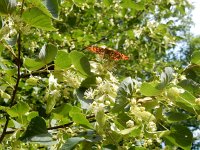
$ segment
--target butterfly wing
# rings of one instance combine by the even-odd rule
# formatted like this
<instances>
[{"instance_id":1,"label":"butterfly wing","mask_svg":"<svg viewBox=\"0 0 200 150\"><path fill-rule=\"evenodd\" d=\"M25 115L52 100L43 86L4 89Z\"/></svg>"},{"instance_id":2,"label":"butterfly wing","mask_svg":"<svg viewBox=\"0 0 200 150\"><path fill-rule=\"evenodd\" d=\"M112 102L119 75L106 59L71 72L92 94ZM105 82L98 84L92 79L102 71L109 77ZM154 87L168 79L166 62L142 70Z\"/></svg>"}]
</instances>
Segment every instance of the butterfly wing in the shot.
<instances>
[{"instance_id":1,"label":"butterfly wing","mask_svg":"<svg viewBox=\"0 0 200 150\"><path fill-rule=\"evenodd\" d=\"M109 55L110 58L117 61L118 60L128 60L129 58L129 57L115 50L111 50L106 48L105 50L107 51L105 53Z\"/></svg>"},{"instance_id":2,"label":"butterfly wing","mask_svg":"<svg viewBox=\"0 0 200 150\"><path fill-rule=\"evenodd\" d=\"M128 60L129 58L129 57L115 50L114 50L107 48L103 48L95 46L94 46L87 47L88 50L94 53L96 53L100 55L102 57L106 56L107 57L113 60Z\"/></svg>"}]
</instances>

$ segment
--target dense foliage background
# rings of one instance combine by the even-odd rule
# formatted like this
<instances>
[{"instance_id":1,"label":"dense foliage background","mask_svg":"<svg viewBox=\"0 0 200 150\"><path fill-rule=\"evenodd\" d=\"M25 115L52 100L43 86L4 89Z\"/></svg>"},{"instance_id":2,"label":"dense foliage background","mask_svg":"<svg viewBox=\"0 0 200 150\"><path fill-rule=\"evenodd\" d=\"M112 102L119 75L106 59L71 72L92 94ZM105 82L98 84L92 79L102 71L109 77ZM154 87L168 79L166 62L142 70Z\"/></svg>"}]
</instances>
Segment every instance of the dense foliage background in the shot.
<instances>
[{"instance_id":1,"label":"dense foliage background","mask_svg":"<svg viewBox=\"0 0 200 150\"><path fill-rule=\"evenodd\" d=\"M0 149L59 149L63 150L78 149L102 149L106 150L125 149L141 150L146 149L199 149L199 134L192 134L199 128L200 108L200 37L194 37L190 34L191 18L190 13L193 6L186 0L65 0L0 0L0 7L0 119ZM86 47L95 45L100 47L104 46L114 49L128 56L129 60L113 60L108 53L103 56L89 52Z\"/></svg>"}]
</instances>

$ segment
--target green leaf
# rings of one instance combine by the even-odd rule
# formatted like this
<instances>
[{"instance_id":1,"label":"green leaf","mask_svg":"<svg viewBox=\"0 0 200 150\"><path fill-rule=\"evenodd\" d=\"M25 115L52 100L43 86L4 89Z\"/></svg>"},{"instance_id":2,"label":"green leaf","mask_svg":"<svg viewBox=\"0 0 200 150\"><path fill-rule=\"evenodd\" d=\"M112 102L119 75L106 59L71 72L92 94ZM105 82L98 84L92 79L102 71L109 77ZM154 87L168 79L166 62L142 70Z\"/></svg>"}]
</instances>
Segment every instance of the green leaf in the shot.
<instances>
[{"instance_id":1,"label":"green leaf","mask_svg":"<svg viewBox=\"0 0 200 150\"><path fill-rule=\"evenodd\" d=\"M121 2L121 6L124 8L134 8L135 6L135 2L134 2L131 0L124 0Z\"/></svg>"},{"instance_id":2,"label":"green leaf","mask_svg":"<svg viewBox=\"0 0 200 150\"><path fill-rule=\"evenodd\" d=\"M56 98L58 97L53 96L49 96L47 100L46 110L46 114L52 113L51 112L52 110L56 104Z\"/></svg>"},{"instance_id":3,"label":"green leaf","mask_svg":"<svg viewBox=\"0 0 200 150\"><path fill-rule=\"evenodd\" d=\"M56 46L52 44L46 44L44 45L43 45L42 49L40 51L39 55L39 59L46 64L47 64L53 61L55 58L58 50Z\"/></svg>"},{"instance_id":4,"label":"green leaf","mask_svg":"<svg viewBox=\"0 0 200 150\"><path fill-rule=\"evenodd\" d=\"M2 90L0 88L0 94L1 98L6 99L10 99L11 97L11 96Z\"/></svg>"},{"instance_id":5,"label":"green leaf","mask_svg":"<svg viewBox=\"0 0 200 150\"><path fill-rule=\"evenodd\" d=\"M191 62L195 64L200 65L200 51L194 51L192 55Z\"/></svg>"},{"instance_id":6,"label":"green leaf","mask_svg":"<svg viewBox=\"0 0 200 150\"><path fill-rule=\"evenodd\" d=\"M141 132L141 127L139 126L133 126L135 127L127 128L125 129L120 131L119 133L123 135L129 135L130 137L134 137L138 136Z\"/></svg>"},{"instance_id":7,"label":"green leaf","mask_svg":"<svg viewBox=\"0 0 200 150\"><path fill-rule=\"evenodd\" d=\"M94 86L96 86L96 76L90 76L86 78L86 79L82 81L81 86L82 87L88 88Z\"/></svg>"},{"instance_id":8,"label":"green leaf","mask_svg":"<svg viewBox=\"0 0 200 150\"><path fill-rule=\"evenodd\" d=\"M73 107L69 104L62 104L62 105L56 108L51 112L57 115L57 116L66 117L70 114L69 113L72 108Z\"/></svg>"},{"instance_id":9,"label":"green leaf","mask_svg":"<svg viewBox=\"0 0 200 150\"><path fill-rule=\"evenodd\" d=\"M70 150L74 149L76 145L83 141L85 141L85 138L81 137L74 137L70 138L65 142L61 148L61 150Z\"/></svg>"},{"instance_id":10,"label":"green leaf","mask_svg":"<svg viewBox=\"0 0 200 150\"><path fill-rule=\"evenodd\" d=\"M177 112L169 112L168 114L167 112L167 117L169 118L166 118L170 121L176 122L180 121L185 120L190 117L188 116L190 115L186 114Z\"/></svg>"},{"instance_id":11,"label":"green leaf","mask_svg":"<svg viewBox=\"0 0 200 150\"><path fill-rule=\"evenodd\" d=\"M71 60L69 56L69 53L68 52L64 50L59 50L61 51L58 51L55 61L55 65L56 69L65 69L71 66Z\"/></svg>"},{"instance_id":12,"label":"green leaf","mask_svg":"<svg viewBox=\"0 0 200 150\"><path fill-rule=\"evenodd\" d=\"M107 130L108 134L109 133L108 137L105 142L107 144L115 144L119 142L123 139L123 136L115 131L111 130Z\"/></svg>"},{"instance_id":13,"label":"green leaf","mask_svg":"<svg viewBox=\"0 0 200 150\"><path fill-rule=\"evenodd\" d=\"M187 79L180 81L178 85L180 86L194 95L199 95L200 93L200 87L199 89L200 85L200 84L190 79Z\"/></svg>"},{"instance_id":14,"label":"green leaf","mask_svg":"<svg viewBox=\"0 0 200 150\"><path fill-rule=\"evenodd\" d=\"M75 123L79 125L79 124L84 127L88 128L93 129L92 125L90 123L86 118L86 114L85 116L82 112L81 114L81 110L77 107L73 107L70 112L69 114L72 119Z\"/></svg>"},{"instance_id":15,"label":"green leaf","mask_svg":"<svg viewBox=\"0 0 200 150\"><path fill-rule=\"evenodd\" d=\"M149 83L143 83L140 88L140 91L143 95L148 96L156 96L158 95L163 91L158 88L160 86L159 83L151 82Z\"/></svg>"},{"instance_id":16,"label":"green leaf","mask_svg":"<svg viewBox=\"0 0 200 150\"><path fill-rule=\"evenodd\" d=\"M105 7L109 7L112 3L112 0L103 0L103 5L104 3Z\"/></svg>"},{"instance_id":17,"label":"green leaf","mask_svg":"<svg viewBox=\"0 0 200 150\"><path fill-rule=\"evenodd\" d=\"M53 31L57 30L52 26L51 18L48 16L42 11L38 8L36 7L32 7L34 8L31 8L27 10L22 14L22 18L25 22L31 26L41 29L49 31Z\"/></svg>"},{"instance_id":18,"label":"green leaf","mask_svg":"<svg viewBox=\"0 0 200 150\"><path fill-rule=\"evenodd\" d=\"M100 129L103 130L104 128L104 126L106 122L105 113L103 107L102 109L98 109L97 113L96 111L96 116L95 117Z\"/></svg>"},{"instance_id":19,"label":"green leaf","mask_svg":"<svg viewBox=\"0 0 200 150\"><path fill-rule=\"evenodd\" d=\"M51 112L56 104L57 101L60 96L60 92L57 90L53 90L55 91L51 91L49 95L47 97L46 102L47 100L46 109L46 114L52 113Z\"/></svg>"},{"instance_id":20,"label":"green leaf","mask_svg":"<svg viewBox=\"0 0 200 150\"><path fill-rule=\"evenodd\" d=\"M59 12L58 4L58 0L44 0L44 4L50 12L54 18L58 18L58 10Z\"/></svg>"},{"instance_id":21,"label":"green leaf","mask_svg":"<svg viewBox=\"0 0 200 150\"><path fill-rule=\"evenodd\" d=\"M51 18L53 17L49 10L47 8L44 4L43 1L39 0L33 0L35 1L31 0L26 0L26 3L32 6L36 7L42 11L44 12L42 13L44 13Z\"/></svg>"},{"instance_id":22,"label":"green leaf","mask_svg":"<svg viewBox=\"0 0 200 150\"><path fill-rule=\"evenodd\" d=\"M124 110L128 103L128 100L126 98L122 99L124 98L120 98L117 103L116 102L112 110L113 113L117 113L123 111L124 111Z\"/></svg>"},{"instance_id":23,"label":"green leaf","mask_svg":"<svg viewBox=\"0 0 200 150\"><path fill-rule=\"evenodd\" d=\"M34 118L33 118L29 124L25 132L22 136L22 137L18 138L22 141L27 142L35 142L47 145L52 144L51 141L52 143L52 138L50 134L48 132L45 121L44 119L38 116Z\"/></svg>"},{"instance_id":24,"label":"green leaf","mask_svg":"<svg viewBox=\"0 0 200 150\"><path fill-rule=\"evenodd\" d=\"M84 53L76 51L72 51L69 55L69 56L71 59L71 61L74 66L82 75L86 76L90 76L92 74L90 68L90 64L87 58L88 57L85 57Z\"/></svg>"},{"instance_id":25,"label":"green leaf","mask_svg":"<svg viewBox=\"0 0 200 150\"><path fill-rule=\"evenodd\" d=\"M192 145L193 136L191 132L187 127L180 125L174 125L170 130L170 134L164 137L173 144L182 148L185 150L190 150Z\"/></svg>"},{"instance_id":26,"label":"green leaf","mask_svg":"<svg viewBox=\"0 0 200 150\"><path fill-rule=\"evenodd\" d=\"M128 103L128 101L129 103L128 98L131 98L133 93L134 87L133 81L132 81L131 77L128 77L122 81L119 87L117 92L117 96L116 99L115 104L112 110L114 112L118 112L124 110L124 108Z\"/></svg>"},{"instance_id":27,"label":"green leaf","mask_svg":"<svg viewBox=\"0 0 200 150\"><path fill-rule=\"evenodd\" d=\"M191 79L196 82L199 83L200 83L200 65L196 65L192 64L193 65L190 65L186 68L184 72L186 75L187 79Z\"/></svg>"},{"instance_id":28,"label":"green leaf","mask_svg":"<svg viewBox=\"0 0 200 150\"><path fill-rule=\"evenodd\" d=\"M29 111L29 105L26 103L21 101L19 102L15 105L11 107L11 108L7 110L7 113L12 117L16 117L24 115L25 113Z\"/></svg>"},{"instance_id":29,"label":"green leaf","mask_svg":"<svg viewBox=\"0 0 200 150\"><path fill-rule=\"evenodd\" d=\"M17 3L17 1L15 0L0 0L0 6L1 10L0 8L0 14L5 15L12 14L12 12L16 9Z\"/></svg>"},{"instance_id":30,"label":"green leaf","mask_svg":"<svg viewBox=\"0 0 200 150\"><path fill-rule=\"evenodd\" d=\"M143 1L142 3L142 1L137 3L131 0L122 0L121 4L120 5L124 8L130 8L134 10L141 10L145 9L145 5Z\"/></svg>"},{"instance_id":31,"label":"green leaf","mask_svg":"<svg viewBox=\"0 0 200 150\"><path fill-rule=\"evenodd\" d=\"M39 116L38 112L34 111L31 111L27 116L27 120L30 121L37 116Z\"/></svg>"},{"instance_id":32,"label":"green leaf","mask_svg":"<svg viewBox=\"0 0 200 150\"><path fill-rule=\"evenodd\" d=\"M42 62L38 61L34 59L29 58L25 58L24 61L24 65L28 70L33 71L37 70L43 67L44 66L46 65Z\"/></svg>"},{"instance_id":33,"label":"green leaf","mask_svg":"<svg viewBox=\"0 0 200 150\"><path fill-rule=\"evenodd\" d=\"M54 109L53 108L52 114L52 118L58 120L59 124L65 124L72 123L70 117L69 118L69 113L72 107L70 104L62 104L61 106L57 107Z\"/></svg>"},{"instance_id":34,"label":"green leaf","mask_svg":"<svg viewBox=\"0 0 200 150\"><path fill-rule=\"evenodd\" d=\"M38 80L40 79L33 77L31 77L26 80L26 84L29 85L33 86L38 84Z\"/></svg>"}]
</instances>

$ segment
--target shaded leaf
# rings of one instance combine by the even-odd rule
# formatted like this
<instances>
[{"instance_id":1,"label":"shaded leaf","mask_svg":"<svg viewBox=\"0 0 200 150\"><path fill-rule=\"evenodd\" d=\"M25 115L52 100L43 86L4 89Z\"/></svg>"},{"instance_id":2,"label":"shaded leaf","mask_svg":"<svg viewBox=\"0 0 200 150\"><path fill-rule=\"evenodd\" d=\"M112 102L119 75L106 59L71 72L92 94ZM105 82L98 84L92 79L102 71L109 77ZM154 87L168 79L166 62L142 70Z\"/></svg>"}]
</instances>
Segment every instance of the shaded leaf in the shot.
<instances>
[{"instance_id":1,"label":"shaded leaf","mask_svg":"<svg viewBox=\"0 0 200 150\"><path fill-rule=\"evenodd\" d=\"M86 99L84 97L84 93L86 89L84 88L80 88L76 90L76 96L81 105L81 108L84 109L88 110L89 108L89 107L93 101L94 100Z\"/></svg>"},{"instance_id":2,"label":"shaded leaf","mask_svg":"<svg viewBox=\"0 0 200 150\"><path fill-rule=\"evenodd\" d=\"M169 118L166 118L170 121L176 121L174 122L185 120L190 117L189 116L189 115L183 113L175 112L169 112L168 114L167 112L167 117Z\"/></svg>"},{"instance_id":3,"label":"shaded leaf","mask_svg":"<svg viewBox=\"0 0 200 150\"><path fill-rule=\"evenodd\" d=\"M62 119L69 116L69 113L72 108L73 107L69 104L64 104L54 109L52 112L54 114L54 118L57 119Z\"/></svg>"},{"instance_id":4,"label":"shaded leaf","mask_svg":"<svg viewBox=\"0 0 200 150\"><path fill-rule=\"evenodd\" d=\"M121 112L123 113L119 113L117 116L117 121L114 123L116 124L118 128L122 130L122 129L126 128L127 125L126 124L127 120L128 121L132 119L125 113L127 112Z\"/></svg>"},{"instance_id":5,"label":"shaded leaf","mask_svg":"<svg viewBox=\"0 0 200 150\"><path fill-rule=\"evenodd\" d=\"M50 12L54 18L58 18L59 7L58 6L58 0L44 0L44 4Z\"/></svg>"},{"instance_id":6,"label":"shaded leaf","mask_svg":"<svg viewBox=\"0 0 200 150\"><path fill-rule=\"evenodd\" d=\"M168 140L173 144L182 148L185 150L189 150L191 149L193 136L191 132L187 127L180 125L174 125L170 130L170 134L164 137Z\"/></svg>"},{"instance_id":7,"label":"shaded leaf","mask_svg":"<svg viewBox=\"0 0 200 150\"><path fill-rule=\"evenodd\" d=\"M94 76L90 76L88 77L84 80L82 81L81 86L82 87L88 88L94 86L96 86L96 77Z\"/></svg>"},{"instance_id":8,"label":"shaded leaf","mask_svg":"<svg viewBox=\"0 0 200 150\"><path fill-rule=\"evenodd\" d=\"M52 44L48 44L46 45L47 44L43 45L42 49L41 49L39 54L39 58L43 63L47 64L53 61L55 58L58 50L56 46Z\"/></svg>"},{"instance_id":9,"label":"shaded leaf","mask_svg":"<svg viewBox=\"0 0 200 150\"><path fill-rule=\"evenodd\" d=\"M83 141L85 141L85 138L81 137L74 137L70 138L65 142L61 148L61 150L70 150L74 149L76 145Z\"/></svg>"},{"instance_id":10,"label":"shaded leaf","mask_svg":"<svg viewBox=\"0 0 200 150\"><path fill-rule=\"evenodd\" d=\"M184 80L180 81L178 85L190 92L195 95L196 95L200 94L200 87L199 89L200 85L200 84L190 79L186 79L188 80Z\"/></svg>"},{"instance_id":11,"label":"shaded leaf","mask_svg":"<svg viewBox=\"0 0 200 150\"><path fill-rule=\"evenodd\" d=\"M134 89L134 85L132 80L131 77L128 77L122 81L119 87L117 92L117 96L116 99L115 104L112 110L114 112L118 112L123 110L128 103L128 101L129 103L128 98L131 98L132 96L133 91Z\"/></svg>"},{"instance_id":12,"label":"shaded leaf","mask_svg":"<svg viewBox=\"0 0 200 150\"><path fill-rule=\"evenodd\" d=\"M200 65L199 65L191 64L193 65L189 65L184 71L184 72L186 75L187 79L190 79L200 84Z\"/></svg>"},{"instance_id":13,"label":"shaded leaf","mask_svg":"<svg viewBox=\"0 0 200 150\"><path fill-rule=\"evenodd\" d=\"M52 138L50 134L48 133L45 121L44 119L38 116L34 118L33 118L29 124L25 132L22 136L22 137L18 138L22 141L27 142L35 142L47 145L52 144L51 141L52 143Z\"/></svg>"}]
</instances>

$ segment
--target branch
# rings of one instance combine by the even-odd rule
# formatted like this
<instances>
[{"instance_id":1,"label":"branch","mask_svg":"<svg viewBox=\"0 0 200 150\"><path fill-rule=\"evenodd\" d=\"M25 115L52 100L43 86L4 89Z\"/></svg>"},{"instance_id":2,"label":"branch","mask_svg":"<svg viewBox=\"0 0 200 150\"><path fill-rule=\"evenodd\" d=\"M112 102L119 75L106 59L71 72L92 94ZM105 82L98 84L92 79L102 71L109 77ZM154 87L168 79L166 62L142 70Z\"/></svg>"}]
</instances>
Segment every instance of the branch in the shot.
<instances>
[{"instance_id":1,"label":"branch","mask_svg":"<svg viewBox=\"0 0 200 150\"><path fill-rule=\"evenodd\" d=\"M10 104L10 108L14 105L15 99L19 84L20 79L20 75L21 61L21 31L19 31L17 42L18 55L17 56L17 78L16 82L12 95ZM4 126L3 131L0 137L0 143L2 142L6 134L6 132L8 125L10 119L8 114L6 114L6 121ZM22 2L22 3L20 15L21 16L23 11L24 1L24 0Z\"/></svg>"},{"instance_id":2,"label":"branch","mask_svg":"<svg viewBox=\"0 0 200 150\"><path fill-rule=\"evenodd\" d=\"M47 130L51 130L63 128L69 127L75 122L72 121L66 124L56 126L47 128ZM97 121L94 119L95 115L89 115L91 116L86 116L87 119L90 119L89 123L90 122L91 123ZM6 134L11 134L15 132L15 130L11 130L13 131L8 131L4 133ZM105 114L109 113L110 112L106 111ZM19 131L23 131L25 130L21 130Z\"/></svg>"},{"instance_id":3,"label":"branch","mask_svg":"<svg viewBox=\"0 0 200 150\"><path fill-rule=\"evenodd\" d=\"M20 79L20 71L21 63L20 59L21 47L21 34L19 33L18 39L17 41L18 47L18 51L17 66L18 69L17 73L17 77L16 84L14 88L13 93L11 99L10 106L11 108L14 104L15 99L18 88L19 83ZM8 125L10 119L8 114L6 114L6 123L5 123L3 131L0 137L0 143L2 142L6 134L6 132Z\"/></svg>"}]
</instances>

